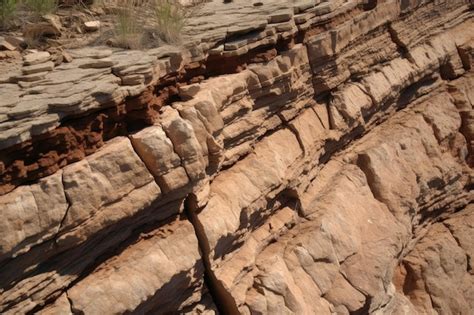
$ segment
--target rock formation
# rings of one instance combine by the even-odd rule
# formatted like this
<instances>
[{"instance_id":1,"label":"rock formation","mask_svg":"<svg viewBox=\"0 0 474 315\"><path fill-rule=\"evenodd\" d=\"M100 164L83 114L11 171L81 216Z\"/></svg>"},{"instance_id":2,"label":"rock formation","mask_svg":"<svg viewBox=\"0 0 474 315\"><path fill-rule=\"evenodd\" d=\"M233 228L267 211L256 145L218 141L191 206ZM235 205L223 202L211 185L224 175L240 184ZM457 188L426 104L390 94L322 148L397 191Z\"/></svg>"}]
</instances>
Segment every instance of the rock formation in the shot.
<instances>
[{"instance_id":1,"label":"rock formation","mask_svg":"<svg viewBox=\"0 0 474 315\"><path fill-rule=\"evenodd\" d=\"M474 5L466 0L411 0L261 1L258 6L244 0L228 3L212 2L202 6L188 27L183 48L166 46L146 51L122 51L93 47L71 50L72 62L55 66L49 53L33 53L0 76L0 313L5 314L239 314L472 314L474 310L474 210L473 203L474 129Z\"/></svg>"}]
</instances>

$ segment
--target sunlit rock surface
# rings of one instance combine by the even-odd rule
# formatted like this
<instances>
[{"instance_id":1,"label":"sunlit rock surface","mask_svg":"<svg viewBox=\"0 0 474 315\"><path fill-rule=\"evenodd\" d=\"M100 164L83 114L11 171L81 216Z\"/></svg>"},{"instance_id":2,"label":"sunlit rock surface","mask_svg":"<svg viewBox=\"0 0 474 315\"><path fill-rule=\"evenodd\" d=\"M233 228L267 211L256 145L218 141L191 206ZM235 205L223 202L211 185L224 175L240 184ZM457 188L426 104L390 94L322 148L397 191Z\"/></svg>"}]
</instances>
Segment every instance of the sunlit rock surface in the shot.
<instances>
[{"instance_id":1,"label":"sunlit rock surface","mask_svg":"<svg viewBox=\"0 0 474 315\"><path fill-rule=\"evenodd\" d=\"M474 310L474 212L473 203L474 129L474 31L473 5L466 1L261 1L261 6L244 0L226 4L216 1L201 6L185 30L183 47L162 47L146 51L121 51L92 47L71 51L73 62L52 68L47 52L26 56L20 73L0 74L0 313L5 314L344 314L472 314Z\"/></svg>"}]
</instances>

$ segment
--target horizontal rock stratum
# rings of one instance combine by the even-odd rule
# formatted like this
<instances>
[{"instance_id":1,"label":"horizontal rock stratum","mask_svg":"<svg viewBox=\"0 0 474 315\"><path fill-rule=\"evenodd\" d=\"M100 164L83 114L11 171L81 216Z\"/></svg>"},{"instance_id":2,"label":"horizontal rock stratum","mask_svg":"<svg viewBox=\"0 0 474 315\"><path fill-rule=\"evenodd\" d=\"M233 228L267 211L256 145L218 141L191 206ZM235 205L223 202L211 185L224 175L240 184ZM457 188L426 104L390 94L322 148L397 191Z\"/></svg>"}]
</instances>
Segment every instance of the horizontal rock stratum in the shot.
<instances>
[{"instance_id":1,"label":"horizontal rock stratum","mask_svg":"<svg viewBox=\"0 0 474 315\"><path fill-rule=\"evenodd\" d=\"M70 51L73 62L54 67L47 52L26 57L18 71L0 75L0 314L474 314L474 170L474 5L470 1L410 0L262 1L258 7L244 0L230 3L212 2L201 7L188 27L183 47L162 47L147 51L123 51L92 47Z\"/></svg>"}]
</instances>

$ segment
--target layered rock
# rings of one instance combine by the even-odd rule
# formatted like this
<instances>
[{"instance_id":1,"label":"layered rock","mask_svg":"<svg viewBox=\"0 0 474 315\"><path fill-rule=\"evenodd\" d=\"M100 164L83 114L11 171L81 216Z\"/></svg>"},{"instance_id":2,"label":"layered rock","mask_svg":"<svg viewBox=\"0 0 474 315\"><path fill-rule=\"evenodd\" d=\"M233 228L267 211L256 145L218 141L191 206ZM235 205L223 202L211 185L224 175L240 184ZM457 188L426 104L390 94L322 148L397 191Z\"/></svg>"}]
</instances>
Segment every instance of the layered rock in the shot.
<instances>
[{"instance_id":1,"label":"layered rock","mask_svg":"<svg viewBox=\"0 0 474 315\"><path fill-rule=\"evenodd\" d=\"M91 48L71 52L74 62L46 69L50 55L25 56L22 75L0 86L7 94L8 119L2 125L1 179L0 304L1 313L87 314L150 313L297 314L413 314L417 313L468 314L473 310L472 245L472 192L474 76L472 72L473 44L472 6L461 1L397 1L265 2L261 8L237 1L228 5L211 3L203 7L194 22L200 25L187 33L196 40L185 44L187 53L168 47L146 52L103 51ZM201 22L233 9L229 19L205 25ZM40 73L42 78L34 81L30 75ZM227 24L242 18L233 28ZM52 124L42 124L53 115Z\"/></svg>"},{"instance_id":2,"label":"layered rock","mask_svg":"<svg viewBox=\"0 0 474 315\"><path fill-rule=\"evenodd\" d=\"M283 313L339 313L389 311L400 308L400 304L409 304L403 296L397 295L392 281L394 269L402 255L411 248L413 240L436 214L448 215L471 200L473 196L465 191L466 183L460 180L466 170L447 148L442 148L433 131L436 125L430 126L423 117L431 112L441 112L429 98L425 103L415 106L416 111L423 108L422 115L409 111L397 114L390 122L376 128L350 151L325 165L309 186L301 191L296 190L299 199L289 201L293 215L299 214L299 218L287 217L286 224L291 226L299 222L287 232L284 224L274 223L289 207L283 207L267 220L262 221L262 226L254 232L244 234L249 240L229 258L218 252L214 267L223 281L234 294L242 313L273 313L284 308ZM448 125L449 118L440 115L436 118L442 120L446 131L452 130L445 136L454 139L457 135L460 121L459 116ZM213 235L213 220L206 218L206 207L201 214L204 227L211 226L208 233ZM447 117L456 109L441 103ZM221 228L222 238L229 237L228 231Z\"/></svg>"},{"instance_id":3,"label":"layered rock","mask_svg":"<svg viewBox=\"0 0 474 315\"><path fill-rule=\"evenodd\" d=\"M413 249L403 260L401 265L395 274L395 283L400 293L408 297L413 303L417 312L421 313L431 313L429 312L467 314L471 312L474 306L472 297L474 288L472 284L472 231L473 225L472 204L448 219L434 224Z\"/></svg>"}]
</instances>

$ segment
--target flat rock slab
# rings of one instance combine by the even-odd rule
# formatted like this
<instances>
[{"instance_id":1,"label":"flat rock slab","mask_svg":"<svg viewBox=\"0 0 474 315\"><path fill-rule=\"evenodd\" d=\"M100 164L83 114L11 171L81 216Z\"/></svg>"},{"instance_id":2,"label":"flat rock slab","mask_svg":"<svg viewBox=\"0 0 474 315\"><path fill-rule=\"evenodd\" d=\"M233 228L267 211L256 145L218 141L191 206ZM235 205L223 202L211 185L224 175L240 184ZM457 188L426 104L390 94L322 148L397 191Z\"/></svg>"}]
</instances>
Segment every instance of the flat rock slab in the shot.
<instances>
[{"instance_id":1,"label":"flat rock slab","mask_svg":"<svg viewBox=\"0 0 474 315\"><path fill-rule=\"evenodd\" d=\"M28 54L24 56L24 64L25 66L29 66L43 63L49 61L51 58L51 56L49 52L38 52L34 53Z\"/></svg>"},{"instance_id":2,"label":"flat rock slab","mask_svg":"<svg viewBox=\"0 0 474 315\"><path fill-rule=\"evenodd\" d=\"M37 64L32 65L23 67L22 70L23 74L28 75L37 73L42 72L52 71L54 68L54 64L52 61L48 61L48 62Z\"/></svg>"}]
</instances>

